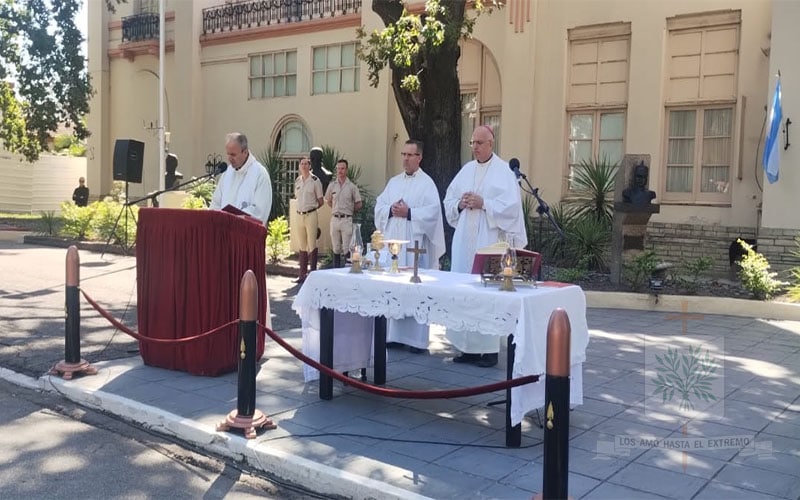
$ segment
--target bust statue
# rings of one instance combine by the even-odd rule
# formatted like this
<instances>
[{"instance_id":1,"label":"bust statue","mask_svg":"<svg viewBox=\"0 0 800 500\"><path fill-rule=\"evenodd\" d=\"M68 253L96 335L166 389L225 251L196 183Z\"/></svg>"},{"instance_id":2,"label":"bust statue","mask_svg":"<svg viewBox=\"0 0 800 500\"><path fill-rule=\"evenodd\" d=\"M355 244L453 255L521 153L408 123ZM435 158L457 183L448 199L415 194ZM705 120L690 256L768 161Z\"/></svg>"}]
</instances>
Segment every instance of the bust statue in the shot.
<instances>
[{"instance_id":1,"label":"bust statue","mask_svg":"<svg viewBox=\"0 0 800 500\"><path fill-rule=\"evenodd\" d=\"M648 189L649 168L642 162L634 168L634 174L632 178L630 186L623 190L622 196L624 202L636 205L649 205L656 196L655 192Z\"/></svg>"},{"instance_id":2,"label":"bust statue","mask_svg":"<svg viewBox=\"0 0 800 500\"><path fill-rule=\"evenodd\" d=\"M322 185L323 193L327 192L327 187L331 179L331 173L326 170L322 165L323 150L319 147L314 147L310 150L309 159L311 163L311 173L318 177Z\"/></svg>"}]
</instances>

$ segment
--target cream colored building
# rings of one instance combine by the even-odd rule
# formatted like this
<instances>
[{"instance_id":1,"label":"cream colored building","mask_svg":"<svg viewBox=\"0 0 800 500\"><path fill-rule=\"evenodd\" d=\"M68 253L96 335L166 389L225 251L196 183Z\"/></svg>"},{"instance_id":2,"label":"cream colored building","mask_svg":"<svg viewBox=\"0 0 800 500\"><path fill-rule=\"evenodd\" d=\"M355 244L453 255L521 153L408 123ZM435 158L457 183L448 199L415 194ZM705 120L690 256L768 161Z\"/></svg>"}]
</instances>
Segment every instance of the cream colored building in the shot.
<instances>
[{"instance_id":1,"label":"cream colored building","mask_svg":"<svg viewBox=\"0 0 800 500\"><path fill-rule=\"evenodd\" d=\"M508 0L504 8L478 19L473 39L465 43L459 66L463 97L464 159L468 157L467 139L474 124L489 123L497 130L498 153L504 158L518 157L524 171L551 206L568 197L571 165L601 153L618 160L624 152L651 154L650 188L656 191L662 211L651 219L647 240L667 259L714 255L718 268L727 267L728 245L737 236L759 238L759 249L779 266L786 263L800 219L790 200L800 189L800 145L781 150L781 180L766 187L760 157L763 147L762 126L778 69L782 73L784 118L800 117L800 66L792 56L800 50L800 1L777 0ZM170 133L170 151L178 155L184 176L201 175L209 155L222 154L224 133L235 130L248 134L253 152L278 146L289 160L288 180L296 174L296 160L314 145L333 145L364 170L361 179L379 193L387 178L400 170L399 152L406 135L385 74L378 89L368 86L366 66L355 57L356 27L363 25L368 31L382 27L368 0L299 0L279 9L280 2L226 2L222 0L166 0L165 127ZM88 178L93 185L110 188L114 139L131 138L146 142L143 184L131 186L131 194L143 194L158 188L158 59L157 0L131 0L111 16L100 1L89 3L89 67L96 91L88 124L90 128Z\"/></svg>"}]
</instances>

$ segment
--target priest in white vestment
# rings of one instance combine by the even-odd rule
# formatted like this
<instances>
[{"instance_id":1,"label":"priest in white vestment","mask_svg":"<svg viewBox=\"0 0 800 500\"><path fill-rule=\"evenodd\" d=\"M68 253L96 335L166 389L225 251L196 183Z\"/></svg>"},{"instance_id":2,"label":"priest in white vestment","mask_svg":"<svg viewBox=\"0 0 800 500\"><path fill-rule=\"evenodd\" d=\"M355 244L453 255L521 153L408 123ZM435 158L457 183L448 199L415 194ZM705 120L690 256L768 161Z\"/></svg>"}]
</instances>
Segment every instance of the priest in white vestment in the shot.
<instances>
[{"instance_id":1,"label":"priest in white vestment","mask_svg":"<svg viewBox=\"0 0 800 500\"><path fill-rule=\"evenodd\" d=\"M434 182L430 176L420 169L423 151L423 143L416 140L407 140L401 151L404 172L391 178L383 192L376 199L374 218L376 227L383 233L385 239L396 239L409 241L401 249L398 255L398 265L403 266L412 266L414 261L414 255L405 250L414 247L415 239L426 253L419 255L419 268L439 269L439 259L445 252L445 242L441 206L438 191ZM405 318L398 320L390 319L387 323L387 341L409 345L412 352L420 352L428 348L429 336L429 325L420 324L413 318Z\"/></svg>"},{"instance_id":2,"label":"priest in white vestment","mask_svg":"<svg viewBox=\"0 0 800 500\"><path fill-rule=\"evenodd\" d=\"M480 125L473 131L471 145L474 159L463 166L448 187L443 203L447 221L455 229L452 245L451 272L470 273L477 250L503 239L520 248L527 246L527 236L524 221L520 191L516 178L506 162L493 153L494 137L492 130L487 125ZM459 331L448 328L445 336L462 354L454 358L454 362L474 364L483 367L494 366L497 362L499 347L499 337L484 335L474 331Z\"/></svg>"},{"instance_id":3,"label":"priest in white vestment","mask_svg":"<svg viewBox=\"0 0 800 500\"><path fill-rule=\"evenodd\" d=\"M226 151L230 167L219 177L210 205L210 209L221 209L230 205L267 224L272 204L272 189L270 176L266 169L249 151L247 137L242 133L231 133L226 136Z\"/></svg>"}]
</instances>

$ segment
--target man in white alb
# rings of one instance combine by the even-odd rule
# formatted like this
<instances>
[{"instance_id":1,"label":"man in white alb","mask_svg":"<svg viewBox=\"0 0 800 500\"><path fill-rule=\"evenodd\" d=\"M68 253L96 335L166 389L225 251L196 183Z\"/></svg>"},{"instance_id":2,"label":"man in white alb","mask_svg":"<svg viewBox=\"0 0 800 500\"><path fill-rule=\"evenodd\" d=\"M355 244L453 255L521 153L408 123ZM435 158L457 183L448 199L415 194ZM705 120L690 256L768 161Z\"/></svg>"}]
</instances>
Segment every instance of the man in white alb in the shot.
<instances>
[{"instance_id":1,"label":"man in white alb","mask_svg":"<svg viewBox=\"0 0 800 500\"><path fill-rule=\"evenodd\" d=\"M239 133L231 133L226 135L226 151L230 167L220 176L210 204L210 209L220 209L230 205L267 224L272 204L272 192L271 181L268 171L249 151L246 135Z\"/></svg>"},{"instance_id":2,"label":"man in white alb","mask_svg":"<svg viewBox=\"0 0 800 500\"><path fill-rule=\"evenodd\" d=\"M474 257L478 249L495 243L502 238L516 242L518 246L525 246L527 242L520 192L514 173L510 169L508 163L493 153L494 139L493 131L487 125L480 125L473 132L470 144L475 159L465 164L449 185L443 202L447 221L455 229L452 245L451 272L471 273ZM461 331L448 329L445 336L462 354L454 358L455 363L468 363L483 367L490 367L498 364L499 338L472 331Z\"/></svg>"},{"instance_id":3,"label":"man in white alb","mask_svg":"<svg viewBox=\"0 0 800 500\"><path fill-rule=\"evenodd\" d=\"M404 172L391 178L383 192L376 199L374 218L376 227L381 230L385 239L398 239L410 242L401 248L398 258L398 264L404 266L413 265L414 255L406 252L406 248L413 248L415 240L419 241L420 248L425 249L425 253L420 255L419 268L439 269L439 259L445 252L445 242L440 201L438 191L434 182L420 167L423 150L422 142L411 139L404 144L401 154ZM428 348L429 334L429 325L418 324L414 318L404 318L400 320L390 320L387 324L387 343L406 344L413 353L420 353Z\"/></svg>"}]
</instances>

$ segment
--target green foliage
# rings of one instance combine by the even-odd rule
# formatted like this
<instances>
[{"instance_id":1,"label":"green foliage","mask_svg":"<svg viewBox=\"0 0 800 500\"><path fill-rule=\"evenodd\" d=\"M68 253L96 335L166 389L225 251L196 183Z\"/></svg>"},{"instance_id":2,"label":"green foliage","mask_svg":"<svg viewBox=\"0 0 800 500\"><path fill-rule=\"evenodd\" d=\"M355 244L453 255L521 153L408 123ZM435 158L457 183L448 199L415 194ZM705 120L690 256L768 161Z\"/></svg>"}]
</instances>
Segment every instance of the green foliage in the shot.
<instances>
[{"instance_id":1,"label":"green foliage","mask_svg":"<svg viewBox=\"0 0 800 500\"><path fill-rule=\"evenodd\" d=\"M89 111L88 101L92 94L85 58L79 49L83 38L74 20L81 4L81 0L61 0L57 1L29 0L22 2L0 0L0 88L0 139L7 150L24 156L27 161L35 161L46 144L49 137L62 123L73 129L76 139L84 139L89 133L81 118ZM13 87L8 81L16 82Z\"/></svg>"},{"instance_id":2,"label":"green foliage","mask_svg":"<svg viewBox=\"0 0 800 500\"><path fill-rule=\"evenodd\" d=\"M95 215L92 221L92 231L93 239L105 241L109 241L115 244L126 244L131 247L136 239L136 222L138 218L138 207L134 205L127 208L122 204L108 198L93 205L97 205Z\"/></svg>"},{"instance_id":3,"label":"green foliage","mask_svg":"<svg viewBox=\"0 0 800 500\"><path fill-rule=\"evenodd\" d=\"M559 268L554 273L553 278L555 281L567 283L576 283L585 278L588 272L589 256L583 256L578 262L575 267Z\"/></svg>"},{"instance_id":4,"label":"green foliage","mask_svg":"<svg viewBox=\"0 0 800 500\"><path fill-rule=\"evenodd\" d=\"M602 157L593 159L589 161L583 160L573 173L573 184L574 196L569 201L575 205L577 215L589 214L597 218L611 222L613 215L613 193L615 186L615 178L618 167L618 163L611 163L605 155Z\"/></svg>"},{"instance_id":5,"label":"green foliage","mask_svg":"<svg viewBox=\"0 0 800 500\"><path fill-rule=\"evenodd\" d=\"M182 203L180 208L189 209L203 209L207 208L207 205L205 199L201 197L193 195L189 195Z\"/></svg>"},{"instance_id":6,"label":"green foliage","mask_svg":"<svg viewBox=\"0 0 800 500\"><path fill-rule=\"evenodd\" d=\"M288 203L281 195L281 193L293 193L294 180L285 170L282 153L271 146L270 148L263 150L257 155L257 159L264 165L270 176L272 191L272 205L269 218L271 220L287 215L288 207Z\"/></svg>"},{"instance_id":7,"label":"green foliage","mask_svg":"<svg viewBox=\"0 0 800 500\"><path fill-rule=\"evenodd\" d=\"M609 221L596 218L590 214L576 215L566 224L566 253L571 262L575 262L585 258L590 269L601 271L607 270L607 260L611 239L611 229Z\"/></svg>"},{"instance_id":8,"label":"green foliage","mask_svg":"<svg viewBox=\"0 0 800 500\"><path fill-rule=\"evenodd\" d=\"M55 215L55 211L51 210L40 212L40 223L38 232L43 235L52 236L56 235L58 233L61 222L60 218Z\"/></svg>"},{"instance_id":9,"label":"green foliage","mask_svg":"<svg viewBox=\"0 0 800 500\"><path fill-rule=\"evenodd\" d=\"M522 196L522 201L523 217L528 241L526 242L527 248L532 249L534 248L534 243L537 243L541 245L541 242L535 242L534 237L533 215L535 211L535 199L527 193Z\"/></svg>"},{"instance_id":10,"label":"green foliage","mask_svg":"<svg viewBox=\"0 0 800 500\"><path fill-rule=\"evenodd\" d=\"M623 263L623 279L630 285L633 290L639 290L644 284L648 282L657 265L657 259L655 253L651 250L647 250L635 256L627 262Z\"/></svg>"},{"instance_id":11,"label":"green foliage","mask_svg":"<svg viewBox=\"0 0 800 500\"><path fill-rule=\"evenodd\" d=\"M188 191L188 194L193 198L198 198L202 200L205 208L206 207L210 206L211 201L216 184L212 177L211 180L197 184ZM193 208L201 208L199 207L190 207Z\"/></svg>"},{"instance_id":12,"label":"green foliage","mask_svg":"<svg viewBox=\"0 0 800 500\"><path fill-rule=\"evenodd\" d=\"M57 152L67 149L73 144L74 140L73 136L69 134L60 134L55 136L53 140L53 150Z\"/></svg>"},{"instance_id":13,"label":"green foliage","mask_svg":"<svg viewBox=\"0 0 800 500\"><path fill-rule=\"evenodd\" d=\"M791 283L788 289L789 298L793 301L800 301L800 266L795 266L790 269ZM795 249L791 253L795 258L800 259L800 236L795 236Z\"/></svg>"},{"instance_id":14,"label":"green foliage","mask_svg":"<svg viewBox=\"0 0 800 500\"><path fill-rule=\"evenodd\" d=\"M692 294L696 293L699 283L700 275L712 267L713 261L712 257L705 256L684 262L682 266L687 273L687 277L680 277L679 281L682 287L688 292Z\"/></svg>"},{"instance_id":15,"label":"green foliage","mask_svg":"<svg viewBox=\"0 0 800 500\"><path fill-rule=\"evenodd\" d=\"M740 262L739 276L744 287L753 294L756 299L765 300L774 296L780 289L783 283L775 278L778 273L769 271L771 266L764 255L753 250L753 247L743 240L739 239L737 241L747 253Z\"/></svg>"},{"instance_id":16,"label":"green foliage","mask_svg":"<svg viewBox=\"0 0 800 500\"><path fill-rule=\"evenodd\" d=\"M342 158L343 156L334 146L326 145L321 146L322 152L321 162L323 167L333 174L335 176L336 169L335 168L337 160ZM348 171L348 176L352 179L350 176L350 171Z\"/></svg>"},{"instance_id":17,"label":"green foliage","mask_svg":"<svg viewBox=\"0 0 800 500\"><path fill-rule=\"evenodd\" d=\"M270 221L268 225L268 233L266 243L267 256L270 263L278 263L287 257L290 252L290 234L288 221L283 215Z\"/></svg>"},{"instance_id":18,"label":"green foliage","mask_svg":"<svg viewBox=\"0 0 800 500\"><path fill-rule=\"evenodd\" d=\"M69 238L80 240L86 240L90 235L92 224L97 207L98 202L93 203L85 207L79 207L69 200L62 203L61 208L63 223L60 234Z\"/></svg>"}]
</instances>

